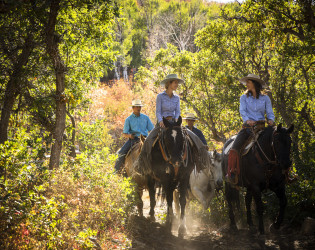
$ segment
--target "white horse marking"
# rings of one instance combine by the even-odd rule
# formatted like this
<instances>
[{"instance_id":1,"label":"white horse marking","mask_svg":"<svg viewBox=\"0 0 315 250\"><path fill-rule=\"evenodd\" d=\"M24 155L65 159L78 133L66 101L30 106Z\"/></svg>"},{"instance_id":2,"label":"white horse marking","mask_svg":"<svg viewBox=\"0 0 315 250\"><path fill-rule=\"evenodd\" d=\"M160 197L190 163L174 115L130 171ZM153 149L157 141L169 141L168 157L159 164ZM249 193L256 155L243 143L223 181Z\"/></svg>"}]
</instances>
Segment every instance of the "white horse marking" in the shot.
<instances>
[{"instance_id":1,"label":"white horse marking","mask_svg":"<svg viewBox=\"0 0 315 250\"><path fill-rule=\"evenodd\" d=\"M174 142L176 142L177 131L176 130L172 130L172 137L174 138Z\"/></svg>"}]
</instances>

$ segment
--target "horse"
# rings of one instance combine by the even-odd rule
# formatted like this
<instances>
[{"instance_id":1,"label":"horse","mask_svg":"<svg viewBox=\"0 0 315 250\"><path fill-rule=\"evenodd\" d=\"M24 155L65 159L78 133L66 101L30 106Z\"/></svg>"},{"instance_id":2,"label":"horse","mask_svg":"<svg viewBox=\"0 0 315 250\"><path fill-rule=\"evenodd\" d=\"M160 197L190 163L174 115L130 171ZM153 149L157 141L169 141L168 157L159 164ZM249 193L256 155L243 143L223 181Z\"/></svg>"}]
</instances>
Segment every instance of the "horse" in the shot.
<instances>
[{"instance_id":1,"label":"horse","mask_svg":"<svg viewBox=\"0 0 315 250\"><path fill-rule=\"evenodd\" d=\"M143 190L146 189L155 194L155 189L154 184L152 185L147 184L149 183L154 182L149 176L145 176L138 173L135 169L137 168L138 160L141 151L145 138L143 135L140 135L140 139L138 143L134 144L134 145L130 150L126 157L125 162L124 168L128 177L132 177L130 178L135 182L136 186L136 192L138 196L139 201L138 199L137 207L139 216L143 217L143 202L142 200Z\"/></svg>"},{"instance_id":2,"label":"horse","mask_svg":"<svg viewBox=\"0 0 315 250\"><path fill-rule=\"evenodd\" d=\"M181 238L186 232L185 211L186 199L186 195L189 183L189 178L194 166L193 156L194 148L189 136L185 128L181 126L182 122L182 118L180 116L176 122L172 123L163 117L165 128L160 130L160 134L153 145L151 152L150 164L141 170L142 165L140 167L140 171L150 176L161 183L163 191L167 201L166 229L171 231L172 223L174 218L172 206L173 200L173 192L177 186L178 187L179 193L179 199L181 208L180 223L178 230L178 234ZM150 203L150 215L154 218L154 208L155 202ZM149 194L151 199L155 201L155 197Z\"/></svg>"},{"instance_id":3,"label":"horse","mask_svg":"<svg viewBox=\"0 0 315 250\"><path fill-rule=\"evenodd\" d=\"M247 223L250 229L255 229L252 219L251 208L252 197L255 201L259 224L258 228L261 235L264 235L263 210L263 204L261 198L261 192L266 189L269 189L275 193L279 201L279 213L275 221L270 227L270 229L279 229L284 217L284 213L287 202L287 198L285 192L285 173L291 165L290 154L291 139L290 135L294 129L293 124L287 129L280 124L276 127L268 127L263 130L248 153L240 158L240 176L238 185L246 188L245 200L247 216ZM233 185L225 180L225 194L228 205L231 229L237 229L233 211L233 203L239 204L239 187ZM231 146L233 139L229 139L225 144L223 150L223 154L222 167L224 176L226 176L228 168L227 164L228 160L228 150Z\"/></svg>"},{"instance_id":4,"label":"horse","mask_svg":"<svg viewBox=\"0 0 315 250\"><path fill-rule=\"evenodd\" d=\"M189 184L189 189L187 197L187 202L195 198L200 202L205 210L209 207L210 203L214 196L216 191L222 189L223 185L222 171L221 164L222 159L221 154L215 150L213 151L209 151L208 154L210 159L210 163L208 167L198 172L196 166L190 175ZM173 196L174 194L174 199L176 214L179 215L180 208L179 205L179 195L177 190L175 190Z\"/></svg>"}]
</instances>

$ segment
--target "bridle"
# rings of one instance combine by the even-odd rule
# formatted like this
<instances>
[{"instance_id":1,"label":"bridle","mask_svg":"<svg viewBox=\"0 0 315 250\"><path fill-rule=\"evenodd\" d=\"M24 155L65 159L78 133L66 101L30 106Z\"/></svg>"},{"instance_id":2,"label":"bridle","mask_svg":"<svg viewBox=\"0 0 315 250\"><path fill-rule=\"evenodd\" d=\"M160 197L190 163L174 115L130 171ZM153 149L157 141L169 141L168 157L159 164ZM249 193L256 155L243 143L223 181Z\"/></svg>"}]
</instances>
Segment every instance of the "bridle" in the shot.
<instances>
[{"instance_id":1,"label":"bridle","mask_svg":"<svg viewBox=\"0 0 315 250\"><path fill-rule=\"evenodd\" d=\"M165 132L161 132L161 136L159 140L159 146L164 160L170 164L175 168L176 167L172 162L169 156L169 151L166 145L164 145L164 140L163 133ZM184 153L183 157L184 165L186 168L188 164L188 148L189 150L188 143L188 134L185 134L185 133L181 126L174 126L171 128L181 128L183 132L184 142L184 147L183 149ZM170 128L166 128L166 130L168 129Z\"/></svg>"},{"instance_id":2,"label":"bridle","mask_svg":"<svg viewBox=\"0 0 315 250\"><path fill-rule=\"evenodd\" d=\"M275 160L270 160L269 158L264 151L261 146L257 138L256 142L260 150L267 161L268 164L273 165L279 165L279 161L278 161L274 146L274 136L278 133L275 129L272 134L272 140L271 145ZM258 156L258 160L262 162L264 161L260 158L259 154L256 156Z\"/></svg>"}]
</instances>

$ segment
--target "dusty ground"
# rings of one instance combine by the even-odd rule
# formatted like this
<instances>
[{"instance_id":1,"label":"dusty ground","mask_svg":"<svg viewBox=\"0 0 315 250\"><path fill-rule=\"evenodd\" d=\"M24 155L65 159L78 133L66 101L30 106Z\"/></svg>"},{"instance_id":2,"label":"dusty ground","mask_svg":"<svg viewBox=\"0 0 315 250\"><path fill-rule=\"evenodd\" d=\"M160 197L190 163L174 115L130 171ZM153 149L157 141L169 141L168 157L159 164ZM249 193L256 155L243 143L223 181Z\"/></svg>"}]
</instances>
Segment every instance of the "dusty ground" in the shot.
<instances>
[{"instance_id":1,"label":"dusty ground","mask_svg":"<svg viewBox=\"0 0 315 250\"><path fill-rule=\"evenodd\" d=\"M155 210L156 216L156 222L153 222L148 219L149 205L148 196L145 192L144 199L144 213L145 217L134 216L130 218L129 223L132 236L132 249L185 249L189 250L206 249L281 249L315 249L315 236L306 236L302 235L297 231L287 227L284 225L281 230L276 233L267 232L265 236L260 236L256 233L251 233L247 228L241 229L236 232L229 231L227 227L219 228L214 228L188 216L187 217L187 235L183 238L178 238L176 221L171 233L167 231L163 224L163 214L165 214L165 209L166 205L158 202Z\"/></svg>"}]
</instances>

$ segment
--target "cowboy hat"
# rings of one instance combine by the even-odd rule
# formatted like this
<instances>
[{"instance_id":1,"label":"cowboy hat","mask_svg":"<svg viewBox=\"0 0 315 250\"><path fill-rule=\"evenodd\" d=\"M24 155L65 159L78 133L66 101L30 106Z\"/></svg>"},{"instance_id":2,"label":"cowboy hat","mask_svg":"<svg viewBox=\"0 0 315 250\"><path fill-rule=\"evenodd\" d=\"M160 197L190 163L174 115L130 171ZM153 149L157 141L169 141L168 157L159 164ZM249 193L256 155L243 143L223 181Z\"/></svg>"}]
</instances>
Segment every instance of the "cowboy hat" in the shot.
<instances>
[{"instance_id":1,"label":"cowboy hat","mask_svg":"<svg viewBox=\"0 0 315 250\"><path fill-rule=\"evenodd\" d=\"M134 106L143 107L144 105L143 106L141 100L137 99L136 99L132 101L132 108Z\"/></svg>"},{"instance_id":2,"label":"cowboy hat","mask_svg":"<svg viewBox=\"0 0 315 250\"><path fill-rule=\"evenodd\" d=\"M188 113L187 112L186 117L185 117L182 119L189 120L198 120L198 118L192 113Z\"/></svg>"},{"instance_id":3,"label":"cowboy hat","mask_svg":"<svg viewBox=\"0 0 315 250\"><path fill-rule=\"evenodd\" d=\"M167 75L165 79L161 81L161 83L159 84L164 85L168 82L174 80L178 80L179 85L180 84L184 82L184 80L183 80L179 78L178 78L177 74L171 74Z\"/></svg>"},{"instance_id":4,"label":"cowboy hat","mask_svg":"<svg viewBox=\"0 0 315 250\"><path fill-rule=\"evenodd\" d=\"M248 76L244 77L239 80L241 84L242 83L244 85L246 85L246 80L253 80L261 84L262 88L267 88L267 86L265 82L256 75L254 74L248 74Z\"/></svg>"}]
</instances>

